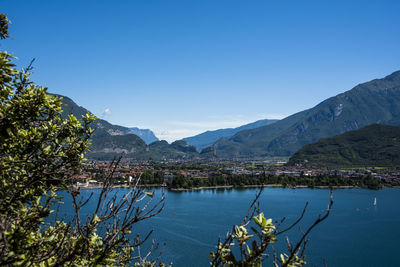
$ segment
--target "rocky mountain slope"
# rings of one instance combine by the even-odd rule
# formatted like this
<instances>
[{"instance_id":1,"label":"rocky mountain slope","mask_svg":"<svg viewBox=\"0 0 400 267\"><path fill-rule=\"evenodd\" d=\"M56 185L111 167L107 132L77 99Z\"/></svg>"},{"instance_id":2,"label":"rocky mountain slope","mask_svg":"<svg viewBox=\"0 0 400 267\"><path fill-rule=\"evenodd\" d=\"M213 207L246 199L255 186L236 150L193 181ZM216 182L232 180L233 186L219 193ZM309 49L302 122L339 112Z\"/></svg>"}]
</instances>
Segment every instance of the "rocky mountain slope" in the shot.
<instances>
[{"instance_id":1,"label":"rocky mountain slope","mask_svg":"<svg viewBox=\"0 0 400 267\"><path fill-rule=\"evenodd\" d=\"M146 144L150 144L156 141L160 141L150 129L140 129L136 127L132 127L128 129L131 131L129 132L136 135L140 137Z\"/></svg>"},{"instance_id":2,"label":"rocky mountain slope","mask_svg":"<svg viewBox=\"0 0 400 267\"><path fill-rule=\"evenodd\" d=\"M184 159L198 156L195 147L189 146L185 141L179 141L169 144L165 141L157 141L153 142L149 145L137 135L132 133L132 129L118 125L114 125L102 119L99 119L94 122L92 126L95 130L92 140L91 150L87 154L88 158L100 160L109 160L122 155L126 158L145 160L151 159L155 160L172 159ZM73 113L78 119L89 111L78 105L71 99L65 96L57 95L63 98L63 116L65 117Z\"/></svg>"},{"instance_id":3,"label":"rocky mountain slope","mask_svg":"<svg viewBox=\"0 0 400 267\"><path fill-rule=\"evenodd\" d=\"M208 157L219 157L223 158L269 156L290 156L303 146L316 141L324 137L328 137L343 133L351 130L355 130L370 124L377 123L396 125L400 125L400 70L382 79L377 79L361 84L346 92L330 98L310 109L295 114L270 125L250 130L241 131L229 138L222 138L211 146L203 150L202 155Z\"/></svg>"}]
</instances>

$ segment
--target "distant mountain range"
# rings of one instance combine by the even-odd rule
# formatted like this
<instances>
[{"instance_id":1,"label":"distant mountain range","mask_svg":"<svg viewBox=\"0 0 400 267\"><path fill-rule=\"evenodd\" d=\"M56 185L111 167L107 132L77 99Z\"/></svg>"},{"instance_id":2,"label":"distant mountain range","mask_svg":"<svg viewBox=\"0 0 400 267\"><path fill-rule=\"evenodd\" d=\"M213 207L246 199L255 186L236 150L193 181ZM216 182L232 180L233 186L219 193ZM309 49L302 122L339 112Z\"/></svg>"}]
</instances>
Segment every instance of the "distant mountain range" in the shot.
<instances>
[{"instance_id":1,"label":"distant mountain range","mask_svg":"<svg viewBox=\"0 0 400 267\"><path fill-rule=\"evenodd\" d=\"M357 130L347 132L343 134L328 138L323 138L314 143L306 145L293 155L287 164L291 165L300 164L304 166L317 166L340 167L373 167L400 166L400 127L387 125L373 124Z\"/></svg>"},{"instance_id":2,"label":"distant mountain range","mask_svg":"<svg viewBox=\"0 0 400 267\"><path fill-rule=\"evenodd\" d=\"M272 124L258 128L241 131L229 138L221 138L211 146L204 149L202 153L202 157L217 157L222 158L245 157L290 156L303 146L316 141L324 137L329 137L349 131L358 129L367 125L376 123L394 125L400 125L400 70L382 79L377 79L361 84L346 92L330 98L310 109L295 114Z\"/></svg>"},{"instance_id":3,"label":"distant mountain range","mask_svg":"<svg viewBox=\"0 0 400 267\"><path fill-rule=\"evenodd\" d=\"M146 144L150 144L156 141L160 141L159 140L151 130L147 129L140 129L136 127L132 127L128 129L131 131L129 132L136 135L140 137Z\"/></svg>"},{"instance_id":4,"label":"distant mountain range","mask_svg":"<svg viewBox=\"0 0 400 267\"><path fill-rule=\"evenodd\" d=\"M136 135L130 134L129 135L117 136L111 136L99 139L93 138L92 152L88 153L88 157L92 159L103 160L110 160L121 155L125 158L140 160L153 160L158 161L176 159L192 159L197 158L199 154L196 151L195 147L189 145L183 141L176 141L171 144L163 140L154 142L148 145Z\"/></svg>"},{"instance_id":5,"label":"distant mountain range","mask_svg":"<svg viewBox=\"0 0 400 267\"><path fill-rule=\"evenodd\" d=\"M111 124L105 120L101 119L97 119L92 126L95 130L92 140L91 150L87 154L87 158L102 160L110 160L123 154L125 158L130 158L143 160L154 159L152 160L175 159L179 159L192 158L198 156L195 147L189 146L185 141L179 141L169 144L165 141L159 141L150 130L141 130L137 128L129 128ZM79 119L89 110L77 105L71 98L64 96L56 95L63 98L63 116L66 117L70 114L74 115ZM148 142L155 140L149 145L138 136L143 137ZM133 132L138 134L133 134Z\"/></svg>"},{"instance_id":6,"label":"distant mountain range","mask_svg":"<svg viewBox=\"0 0 400 267\"><path fill-rule=\"evenodd\" d=\"M230 128L222 129L211 131L207 131L192 137L183 138L182 140L187 142L188 144L196 147L199 152L204 148L211 145L215 142L221 138L228 138L240 131L249 129L253 129L268 125L276 122L279 120L272 120L264 119L235 128Z\"/></svg>"},{"instance_id":7,"label":"distant mountain range","mask_svg":"<svg viewBox=\"0 0 400 267\"><path fill-rule=\"evenodd\" d=\"M165 141L159 141L150 130L143 130L115 125L99 118L92 126L95 130L92 148L87 156L98 159L109 159L123 152L126 157L136 159L190 159L199 157L206 158L247 158L277 156L291 156L303 146L317 141L322 138L330 137L376 123L400 126L400 70L382 79L378 79L358 85L351 90L330 98L310 109L302 111L281 120L262 120L236 128L210 131L169 144ZM88 110L75 104L70 98L63 96L64 108L64 117L71 112L79 118ZM202 153L198 153L202 149Z\"/></svg>"}]
</instances>

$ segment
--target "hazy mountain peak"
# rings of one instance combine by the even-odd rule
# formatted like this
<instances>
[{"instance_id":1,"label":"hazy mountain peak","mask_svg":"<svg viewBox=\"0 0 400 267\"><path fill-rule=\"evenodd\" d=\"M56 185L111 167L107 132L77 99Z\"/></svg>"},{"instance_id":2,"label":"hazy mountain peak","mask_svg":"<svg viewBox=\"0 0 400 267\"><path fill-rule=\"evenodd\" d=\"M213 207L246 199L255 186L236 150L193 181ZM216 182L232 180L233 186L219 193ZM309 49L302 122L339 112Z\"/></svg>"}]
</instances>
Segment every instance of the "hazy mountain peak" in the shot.
<instances>
[{"instance_id":1,"label":"hazy mountain peak","mask_svg":"<svg viewBox=\"0 0 400 267\"><path fill-rule=\"evenodd\" d=\"M268 125L274 123L279 120L273 120L263 119L265 120L260 120L238 127L234 128L230 128L220 129L212 131L207 131L198 135L181 139L186 142L190 145L195 146L198 151L200 151L204 148L211 145L218 140L223 137L228 138L240 131L248 129L252 129Z\"/></svg>"},{"instance_id":2,"label":"hazy mountain peak","mask_svg":"<svg viewBox=\"0 0 400 267\"><path fill-rule=\"evenodd\" d=\"M130 127L129 129L133 135L134 134L135 134L141 138L146 144L150 144L156 141L160 141L150 129L140 129L136 127Z\"/></svg>"}]
</instances>

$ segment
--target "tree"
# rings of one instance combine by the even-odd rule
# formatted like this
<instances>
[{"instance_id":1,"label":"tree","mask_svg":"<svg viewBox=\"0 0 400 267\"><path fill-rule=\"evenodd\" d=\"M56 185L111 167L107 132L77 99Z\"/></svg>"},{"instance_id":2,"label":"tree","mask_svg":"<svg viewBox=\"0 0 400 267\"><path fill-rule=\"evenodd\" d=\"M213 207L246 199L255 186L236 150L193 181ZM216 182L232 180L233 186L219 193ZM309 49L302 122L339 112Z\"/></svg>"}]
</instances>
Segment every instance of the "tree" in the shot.
<instances>
[{"instance_id":1,"label":"tree","mask_svg":"<svg viewBox=\"0 0 400 267\"><path fill-rule=\"evenodd\" d=\"M0 266L14 265L28 266L60 266L69 265L73 266L122 265L134 262L141 265L155 265L146 258L134 254L135 250L149 237L150 233L142 240L139 235L133 239L127 238L134 224L157 214L163 207L163 196L152 206L154 194L149 194L139 189L136 183L121 199L112 191L111 180L116 164L111 164L99 197L95 211L83 220L81 209L90 199L81 199L79 188L70 187L73 179L85 163L84 153L88 150L93 131L89 126L96 118L88 113L79 120L70 114L66 120L62 118L62 99L47 93L47 89L36 85L30 80L31 65L21 71L17 70L11 54L0 51L0 228ZM64 189L72 195L75 216L71 223L56 219L50 223L48 218L59 198L56 194L56 189ZM0 14L0 39L7 39L9 21L4 14ZM144 208L137 205L141 201L146 201Z\"/></svg>"}]
</instances>

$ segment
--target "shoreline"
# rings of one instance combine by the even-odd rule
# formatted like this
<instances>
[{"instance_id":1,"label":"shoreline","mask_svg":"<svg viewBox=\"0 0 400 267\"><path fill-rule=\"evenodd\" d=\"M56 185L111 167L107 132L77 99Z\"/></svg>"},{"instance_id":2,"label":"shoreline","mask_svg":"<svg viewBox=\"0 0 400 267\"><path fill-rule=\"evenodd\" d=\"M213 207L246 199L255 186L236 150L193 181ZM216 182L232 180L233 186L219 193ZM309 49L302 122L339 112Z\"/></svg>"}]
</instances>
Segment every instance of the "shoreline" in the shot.
<instances>
[{"instance_id":1,"label":"shoreline","mask_svg":"<svg viewBox=\"0 0 400 267\"><path fill-rule=\"evenodd\" d=\"M356 188L363 189L362 187L354 186L318 186L310 187L305 185L301 185L292 187L290 186L286 186L286 187L281 184L270 184L266 185L248 185L236 187L231 185L223 186L210 186L206 187L186 188L171 188L167 190L174 191L196 191L200 190L219 189L236 189L257 188L269 188L267 187L273 188L277 188L298 189L302 189L306 188L311 189L351 189ZM391 187L382 187L382 189L385 188L393 188ZM367 189L369 188L364 188Z\"/></svg>"},{"instance_id":2,"label":"shoreline","mask_svg":"<svg viewBox=\"0 0 400 267\"><path fill-rule=\"evenodd\" d=\"M284 186L281 184L254 185L250 185L240 186L236 187L232 185L210 186L201 187L187 188L169 188L159 185L151 184L149 185L139 185L136 187L146 187L165 188L169 191L176 192L191 191L195 191L215 189L236 189L259 188L269 188L267 187L274 188L301 189L307 188L308 189L363 189L376 190L388 188L396 188L400 189L400 186L384 186L378 189L370 189L366 187L352 186L315 186L311 187L306 185L290 186ZM97 189L102 189L102 186L98 185L94 185L92 186L82 186L78 189L88 190ZM113 185L112 188L129 188L129 185Z\"/></svg>"}]
</instances>

